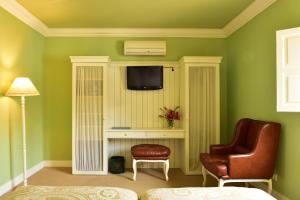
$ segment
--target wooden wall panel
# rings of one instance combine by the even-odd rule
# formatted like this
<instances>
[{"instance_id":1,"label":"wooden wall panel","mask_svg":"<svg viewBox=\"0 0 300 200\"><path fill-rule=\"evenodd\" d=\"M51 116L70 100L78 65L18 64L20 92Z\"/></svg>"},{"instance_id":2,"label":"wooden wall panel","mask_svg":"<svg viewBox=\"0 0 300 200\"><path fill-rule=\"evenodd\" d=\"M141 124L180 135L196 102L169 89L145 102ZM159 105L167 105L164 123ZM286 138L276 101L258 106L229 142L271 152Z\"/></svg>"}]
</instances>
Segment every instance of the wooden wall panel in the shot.
<instances>
[{"instance_id":1,"label":"wooden wall panel","mask_svg":"<svg viewBox=\"0 0 300 200\"><path fill-rule=\"evenodd\" d=\"M164 68L164 87L162 90L140 91L127 90L126 69L126 65L141 65L141 63L123 63L116 62L111 64L108 70L108 116L108 127L110 128L114 126L126 126L134 128L159 128L166 127L167 125L165 120L158 117L161 107L165 106L173 108L180 105L180 80L178 64L176 63L142 63L145 65L162 65L165 67L169 67L173 66L175 70L173 71L169 68ZM109 157L115 155L120 155L126 157L126 167L131 167L131 163L132 161L130 151L132 145L144 143L153 143L165 145L171 148L170 167L180 167L180 162L184 161L179 157L181 145L179 140L167 139L156 140L152 139L143 140L139 139L111 139L109 146ZM142 167L159 167L159 164L142 164ZM179 123L175 121L175 126L179 128Z\"/></svg>"}]
</instances>

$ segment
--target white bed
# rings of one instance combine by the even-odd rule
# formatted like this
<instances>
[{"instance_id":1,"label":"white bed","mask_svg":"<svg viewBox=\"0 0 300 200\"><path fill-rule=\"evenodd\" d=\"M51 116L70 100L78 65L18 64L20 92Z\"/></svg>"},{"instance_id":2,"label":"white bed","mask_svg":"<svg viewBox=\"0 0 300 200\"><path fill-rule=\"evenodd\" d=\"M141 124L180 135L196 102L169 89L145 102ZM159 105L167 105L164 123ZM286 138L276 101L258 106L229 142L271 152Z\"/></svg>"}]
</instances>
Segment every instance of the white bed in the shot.
<instances>
[{"instance_id":1,"label":"white bed","mask_svg":"<svg viewBox=\"0 0 300 200\"><path fill-rule=\"evenodd\" d=\"M221 188L217 187L205 188L199 187L197 188L166 188L152 189L147 191L141 198L141 200L274 200L276 199L264 191L254 188L230 187L223 187Z\"/></svg>"},{"instance_id":2,"label":"white bed","mask_svg":"<svg viewBox=\"0 0 300 200\"><path fill-rule=\"evenodd\" d=\"M21 186L23 187L18 187L15 191L11 192L3 197L3 200L138 200L137 194L130 190L121 188L113 187L94 187L82 186L62 187L40 186L26 186L28 187Z\"/></svg>"}]
</instances>

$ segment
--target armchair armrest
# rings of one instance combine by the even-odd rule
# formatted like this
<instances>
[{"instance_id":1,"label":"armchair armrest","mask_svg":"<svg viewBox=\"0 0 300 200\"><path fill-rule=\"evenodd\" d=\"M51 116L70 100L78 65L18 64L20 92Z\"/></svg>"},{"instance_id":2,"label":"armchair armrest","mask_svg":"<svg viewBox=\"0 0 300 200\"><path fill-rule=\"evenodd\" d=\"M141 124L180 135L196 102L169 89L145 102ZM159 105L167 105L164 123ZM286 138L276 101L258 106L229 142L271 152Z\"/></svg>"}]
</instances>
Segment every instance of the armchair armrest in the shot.
<instances>
[{"instance_id":1,"label":"armchair armrest","mask_svg":"<svg viewBox=\"0 0 300 200\"><path fill-rule=\"evenodd\" d=\"M229 144L224 144L226 145L211 145L210 148L210 154L220 154L224 155L227 154L231 154L231 153L233 150L233 146Z\"/></svg>"},{"instance_id":2,"label":"armchair armrest","mask_svg":"<svg viewBox=\"0 0 300 200\"><path fill-rule=\"evenodd\" d=\"M228 158L229 163L228 164L229 170L229 174L230 178L254 179L269 179L271 178L273 173L271 169L266 165L259 159L263 159L253 152L246 154L239 154L229 155Z\"/></svg>"}]
</instances>

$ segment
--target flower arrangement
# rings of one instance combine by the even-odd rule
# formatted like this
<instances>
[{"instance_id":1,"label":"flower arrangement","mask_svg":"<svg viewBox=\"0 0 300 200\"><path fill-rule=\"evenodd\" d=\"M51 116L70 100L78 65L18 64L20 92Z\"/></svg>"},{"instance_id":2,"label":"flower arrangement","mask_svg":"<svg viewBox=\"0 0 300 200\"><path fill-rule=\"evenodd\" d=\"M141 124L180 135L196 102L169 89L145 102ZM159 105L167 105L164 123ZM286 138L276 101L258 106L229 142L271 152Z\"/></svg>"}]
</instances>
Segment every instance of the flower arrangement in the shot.
<instances>
[{"instance_id":1,"label":"flower arrangement","mask_svg":"<svg viewBox=\"0 0 300 200\"><path fill-rule=\"evenodd\" d=\"M164 113L161 115L159 115L159 117L164 118L166 119L168 124L168 128L173 128L174 126L174 121L176 120L180 120L180 115L178 111L179 110L179 106L177 106L174 110L170 109L168 109L168 108L164 106L165 107L159 109Z\"/></svg>"}]
</instances>

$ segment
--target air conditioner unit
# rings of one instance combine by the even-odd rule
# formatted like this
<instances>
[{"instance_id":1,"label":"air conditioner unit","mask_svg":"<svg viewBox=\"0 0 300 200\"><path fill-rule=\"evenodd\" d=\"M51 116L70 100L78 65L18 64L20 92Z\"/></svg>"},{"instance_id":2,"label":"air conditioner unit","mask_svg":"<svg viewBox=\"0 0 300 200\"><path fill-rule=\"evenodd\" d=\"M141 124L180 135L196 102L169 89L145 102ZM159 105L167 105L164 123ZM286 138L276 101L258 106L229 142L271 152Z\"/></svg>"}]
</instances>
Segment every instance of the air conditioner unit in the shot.
<instances>
[{"instance_id":1,"label":"air conditioner unit","mask_svg":"<svg viewBox=\"0 0 300 200\"><path fill-rule=\"evenodd\" d=\"M165 56L166 54L166 41L124 41L124 54L127 55L146 55L151 56L156 55Z\"/></svg>"}]
</instances>

